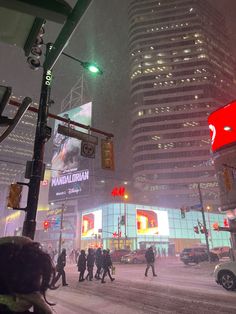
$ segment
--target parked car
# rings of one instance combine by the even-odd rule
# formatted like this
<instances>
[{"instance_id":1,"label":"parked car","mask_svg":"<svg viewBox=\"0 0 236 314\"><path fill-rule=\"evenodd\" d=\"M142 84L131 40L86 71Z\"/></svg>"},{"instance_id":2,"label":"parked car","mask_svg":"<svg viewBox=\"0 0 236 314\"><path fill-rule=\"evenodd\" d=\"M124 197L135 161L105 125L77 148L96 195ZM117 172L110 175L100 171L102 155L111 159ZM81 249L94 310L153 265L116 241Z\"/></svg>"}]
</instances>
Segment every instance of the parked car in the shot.
<instances>
[{"instance_id":1,"label":"parked car","mask_svg":"<svg viewBox=\"0 0 236 314\"><path fill-rule=\"evenodd\" d=\"M113 262L120 262L122 257L123 256L128 254L132 251L125 249L118 249L111 252L111 258Z\"/></svg>"},{"instance_id":2,"label":"parked car","mask_svg":"<svg viewBox=\"0 0 236 314\"><path fill-rule=\"evenodd\" d=\"M145 263L146 261L145 255L146 251L147 250L138 250L134 251L129 254L125 255L121 258L121 262L124 263L131 263L129 264Z\"/></svg>"},{"instance_id":3,"label":"parked car","mask_svg":"<svg viewBox=\"0 0 236 314\"><path fill-rule=\"evenodd\" d=\"M197 264L204 261L207 261L208 259L207 249L204 247L194 247L190 248L185 248L180 254L180 259L184 264L195 263ZM218 255L212 252L210 252L210 255L211 261L219 261L219 259Z\"/></svg>"},{"instance_id":4,"label":"parked car","mask_svg":"<svg viewBox=\"0 0 236 314\"><path fill-rule=\"evenodd\" d=\"M217 283L221 285L227 290L231 291L236 289L236 263L235 261L231 261L229 262L223 263L216 265L215 269L214 270L214 276Z\"/></svg>"},{"instance_id":5,"label":"parked car","mask_svg":"<svg viewBox=\"0 0 236 314\"><path fill-rule=\"evenodd\" d=\"M224 246L220 247L216 247L211 249L211 253L212 252L218 255L219 258L226 257L230 257L230 252L231 248L227 246Z\"/></svg>"}]
</instances>

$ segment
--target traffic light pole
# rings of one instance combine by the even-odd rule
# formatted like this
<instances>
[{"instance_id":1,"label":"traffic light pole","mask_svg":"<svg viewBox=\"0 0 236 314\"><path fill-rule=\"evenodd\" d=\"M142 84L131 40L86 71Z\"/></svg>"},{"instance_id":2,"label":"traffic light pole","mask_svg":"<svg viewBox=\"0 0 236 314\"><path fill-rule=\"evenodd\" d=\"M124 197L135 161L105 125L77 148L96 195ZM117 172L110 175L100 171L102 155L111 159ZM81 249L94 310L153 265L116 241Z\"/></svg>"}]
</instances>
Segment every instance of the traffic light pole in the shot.
<instances>
[{"instance_id":1,"label":"traffic light pole","mask_svg":"<svg viewBox=\"0 0 236 314\"><path fill-rule=\"evenodd\" d=\"M25 222L24 220L22 235L34 239L35 232L36 226L36 218L40 185L41 180L43 180L44 172L44 165L43 161L44 157L45 145L46 141L50 138L51 134L51 129L47 125L50 90L52 75L51 71L44 68L43 73L39 106L38 116L35 137L34 145L33 158L31 164L31 171L28 186L29 187L26 211ZM46 57L51 49L51 44L47 44L46 53Z\"/></svg>"},{"instance_id":2,"label":"traffic light pole","mask_svg":"<svg viewBox=\"0 0 236 314\"><path fill-rule=\"evenodd\" d=\"M63 225L64 213L65 208L65 204L62 204L61 214L60 219L60 232L59 237L58 252L58 256L61 253L62 241Z\"/></svg>"},{"instance_id":3,"label":"traffic light pole","mask_svg":"<svg viewBox=\"0 0 236 314\"><path fill-rule=\"evenodd\" d=\"M199 199L200 201L201 206L201 210L203 222L203 224L205 232L204 231L206 243L207 249L208 259L209 263L211 261L210 258L210 251L209 247L208 234L206 224L206 222L204 210L202 196L200 186L200 184L198 184Z\"/></svg>"}]
</instances>

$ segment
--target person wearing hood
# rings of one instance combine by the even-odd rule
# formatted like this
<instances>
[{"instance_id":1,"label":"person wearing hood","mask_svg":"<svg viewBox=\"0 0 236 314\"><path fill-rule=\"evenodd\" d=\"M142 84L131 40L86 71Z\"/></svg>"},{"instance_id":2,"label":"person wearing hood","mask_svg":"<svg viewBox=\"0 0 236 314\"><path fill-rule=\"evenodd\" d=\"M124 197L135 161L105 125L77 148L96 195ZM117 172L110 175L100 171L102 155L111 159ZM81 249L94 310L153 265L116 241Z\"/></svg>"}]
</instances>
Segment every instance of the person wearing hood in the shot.
<instances>
[{"instance_id":1,"label":"person wearing hood","mask_svg":"<svg viewBox=\"0 0 236 314\"><path fill-rule=\"evenodd\" d=\"M87 265L88 275L87 273L86 279L89 279L91 282L93 278L93 270L95 259L94 252L92 248L89 248L88 251L87 261Z\"/></svg>"},{"instance_id":2,"label":"person wearing hood","mask_svg":"<svg viewBox=\"0 0 236 314\"><path fill-rule=\"evenodd\" d=\"M84 274L86 269L86 257L85 250L81 250L81 252L79 256L77 266L78 266L78 270L80 273L79 277L79 281L81 282L85 280L84 278Z\"/></svg>"},{"instance_id":3,"label":"person wearing hood","mask_svg":"<svg viewBox=\"0 0 236 314\"><path fill-rule=\"evenodd\" d=\"M12 236L0 238L0 313L21 313L52 314L53 312L50 304L46 299L46 290L54 288L53 283L55 276L55 269L52 261L50 255L42 250L39 243L33 241L27 237L19 236Z\"/></svg>"},{"instance_id":4,"label":"person wearing hood","mask_svg":"<svg viewBox=\"0 0 236 314\"><path fill-rule=\"evenodd\" d=\"M55 278L54 284L58 281L61 276L62 276L62 285L64 286L68 286L68 284L66 282L66 276L64 268L65 268L66 264L66 250L67 249L63 248L61 253L59 255L57 260L56 271L57 269L57 274Z\"/></svg>"},{"instance_id":5,"label":"person wearing hood","mask_svg":"<svg viewBox=\"0 0 236 314\"><path fill-rule=\"evenodd\" d=\"M100 275L102 266L102 253L101 248L98 248L95 255L95 262L97 269L95 276L95 278L99 280L100 279L101 279Z\"/></svg>"}]
</instances>

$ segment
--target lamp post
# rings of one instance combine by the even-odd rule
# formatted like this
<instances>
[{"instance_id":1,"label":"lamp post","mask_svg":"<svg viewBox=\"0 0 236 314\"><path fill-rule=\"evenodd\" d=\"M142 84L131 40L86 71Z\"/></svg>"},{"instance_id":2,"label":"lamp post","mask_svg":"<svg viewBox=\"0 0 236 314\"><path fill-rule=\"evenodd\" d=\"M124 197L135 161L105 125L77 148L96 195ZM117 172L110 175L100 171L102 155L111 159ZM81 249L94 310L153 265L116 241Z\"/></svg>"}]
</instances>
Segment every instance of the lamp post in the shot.
<instances>
[{"instance_id":1,"label":"lamp post","mask_svg":"<svg viewBox=\"0 0 236 314\"><path fill-rule=\"evenodd\" d=\"M125 249L126 249L126 245L127 233L127 213L126 200L128 200L128 194L125 194L124 197L124 214L125 226L124 224L125 228L125 232L123 233L125 233L124 248Z\"/></svg>"},{"instance_id":2,"label":"lamp post","mask_svg":"<svg viewBox=\"0 0 236 314\"><path fill-rule=\"evenodd\" d=\"M207 248L208 260L210 263L210 253L209 246L208 235L206 226L206 222L204 210L202 196L200 186L200 184L198 184L199 199L200 201L201 206L201 210L203 222L203 224L205 232L204 231L206 243Z\"/></svg>"},{"instance_id":3,"label":"lamp post","mask_svg":"<svg viewBox=\"0 0 236 314\"><path fill-rule=\"evenodd\" d=\"M44 175L45 165L43 162L44 157L45 143L50 139L51 135L51 128L47 125L49 104L50 102L50 96L52 77L52 71L48 69L44 62L40 99L36 131L35 136L33 157L30 163L30 172L29 183L25 184L29 187L27 203L25 220L23 226L22 235L29 237L34 240L35 231L36 227L36 218L40 185L41 180L43 180ZM94 65L88 62L84 62L76 58L70 56L64 53L67 56L74 60L79 62L83 67L91 72L95 73ZM46 60L53 46L50 42L46 46ZM96 73L102 74L101 69Z\"/></svg>"}]
</instances>

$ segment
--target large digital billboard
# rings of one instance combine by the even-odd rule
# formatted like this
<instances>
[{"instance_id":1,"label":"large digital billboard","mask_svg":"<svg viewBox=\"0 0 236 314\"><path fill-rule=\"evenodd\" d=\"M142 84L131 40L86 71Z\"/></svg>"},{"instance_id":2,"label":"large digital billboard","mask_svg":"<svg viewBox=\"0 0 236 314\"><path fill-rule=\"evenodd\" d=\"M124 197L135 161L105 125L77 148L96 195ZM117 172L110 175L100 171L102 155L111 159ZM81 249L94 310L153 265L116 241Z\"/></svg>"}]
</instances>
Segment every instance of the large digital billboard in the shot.
<instances>
[{"instance_id":1,"label":"large digital billboard","mask_svg":"<svg viewBox=\"0 0 236 314\"><path fill-rule=\"evenodd\" d=\"M222 148L229 144L236 142L236 101L233 101L227 105L211 113L208 118L208 122L209 126L212 145L212 150L213 152Z\"/></svg>"},{"instance_id":2,"label":"large digital billboard","mask_svg":"<svg viewBox=\"0 0 236 314\"><path fill-rule=\"evenodd\" d=\"M95 211L82 214L82 227L81 234L82 238L91 237L95 236L94 235L99 233L102 228L102 210L97 210Z\"/></svg>"},{"instance_id":3,"label":"large digital billboard","mask_svg":"<svg viewBox=\"0 0 236 314\"><path fill-rule=\"evenodd\" d=\"M140 235L155 235L168 236L169 234L169 229L168 214L166 211L162 211L149 209L150 210L144 209L137 209L136 212L137 234Z\"/></svg>"},{"instance_id":4,"label":"large digital billboard","mask_svg":"<svg viewBox=\"0 0 236 314\"><path fill-rule=\"evenodd\" d=\"M55 124L53 140L53 155L51 163L51 178L49 194L49 200L62 200L88 194L89 188L89 163L88 158L82 157L80 153L81 149L81 141L71 137L60 134L57 131L59 124L63 124L62 122L56 120ZM72 109L59 115L63 117L85 125L91 125L92 107L92 103L90 102ZM86 133L87 131L83 129L75 127L71 123L69 127ZM68 124L64 124L64 125L68 126Z\"/></svg>"}]
</instances>

